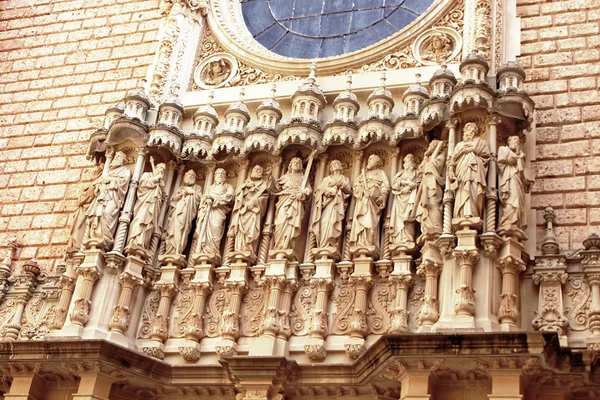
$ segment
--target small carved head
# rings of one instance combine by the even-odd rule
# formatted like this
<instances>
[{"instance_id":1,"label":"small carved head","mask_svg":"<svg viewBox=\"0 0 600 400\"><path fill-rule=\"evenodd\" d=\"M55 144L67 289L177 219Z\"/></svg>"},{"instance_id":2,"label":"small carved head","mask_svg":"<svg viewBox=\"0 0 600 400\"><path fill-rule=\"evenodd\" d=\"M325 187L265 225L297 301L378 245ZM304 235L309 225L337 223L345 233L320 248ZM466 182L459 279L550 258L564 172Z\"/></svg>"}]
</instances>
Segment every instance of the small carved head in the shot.
<instances>
[{"instance_id":1,"label":"small carved head","mask_svg":"<svg viewBox=\"0 0 600 400\"><path fill-rule=\"evenodd\" d=\"M381 167L383 164L380 157L375 154L373 154L369 156L367 163L367 169L370 170Z\"/></svg>"},{"instance_id":2,"label":"small carved head","mask_svg":"<svg viewBox=\"0 0 600 400\"><path fill-rule=\"evenodd\" d=\"M450 40L448 38L445 33L439 32L435 32L431 37L431 47L436 51L444 51L448 50L450 44Z\"/></svg>"},{"instance_id":3,"label":"small carved head","mask_svg":"<svg viewBox=\"0 0 600 400\"><path fill-rule=\"evenodd\" d=\"M341 161L337 160L332 160L329 167L331 174L341 173L343 171L343 167Z\"/></svg>"},{"instance_id":4,"label":"small carved head","mask_svg":"<svg viewBox=\"0 0 600 400\"><path fill-rule=\"evenodd\" d=\"M218 168L215 172L215 181L217 184L221 184L225 183L227 176L227 172L222 168Z\"/></svg>"},{"instance_id":5,"label":"small carved head","mask_svg":"<svg viewBox=\"0 0 600 400\"><path fill-rule=\"evenodd\" d=\"M258 165L255 165L252 170L250 176L252 180L261 180L263 176L263 170L262 166Z\"/></svg>"},{"instance_id":6,"label":"small carved head","mask_svg":"<svg viewBox=\"0 0 600 400\"><path fill-rule=\"evenodd\" d=\"M303 168L302 164L302 160L298 157L294 157L290 162L288 169L288 171L294 172L296 173L298 172L302 172Z\"/></svg>"},{"instance_id":7,"label":"small carved head","mask_svg":"<svg viewBox=\"0 0 600 400\"><path fill-rule=\"evenodd\" d=\"M196 174L194 170L192 168L185 173L183 180L186 185L190 186L194 184L196 180Z\"/></svg>"},{"instance_id":8,"label":"small carved head","mask_svg":"<svg viewBox=\"0 0 600 400\"><path fill-rule=\"evenodd\" d=\"M477 126L475 122L469 122L464 126L463 131L463 140L466 141L471 141L474 137L478 135L479 131Z\"/></svg>"},{"instance_id":9,"label":"small carved head","mask_svg":"<svg viewBox=\"0 0 600 400\"><path fill-rule=\"evenodd\" d=\"M429 156L432 155L440 142L440 140L435 139L431 141L426 151L425 156Z\"/></svg>"},{"instance_id":10,"label":"small carved head","mask_svg":"<svg viewBox=\"0 0 600 400\"><path fill-rule=\"evenodd\" d=\"M403 162L404 169L415 169L416 167L417 161L414 155L410 153L404 157Z\"/></svg>"},{"instance_id":11,"label":"small carved head","mask_svg":"<svg viewBox=\"0 0 600 400\"><path fill-rule=\"evenodd\" d=\"M117 151L119 152L116 152L112 161L110 165L113 167L119 167L124 165L126 161L127 157L125 153L121 151Z\"/></svg>"},{"instance_id":12,"label":"small carved head","mask_svg":"<svg viewBox=\"0 0 600 400\"><path fill-rule=\"evenodd\" d=\"M520 150L521 145L521 141L519 136L514 135L509 137L507 142L510 149L514 151L516 151Z\"/></svg>"},{"instance_id":13,"label":"small carved head","mask_svg":"<svg viewBox=\"0 0 600 400\"><path fill-rule=\"evenodd\" d=\"M161 164L156 165L156 175L159 175L164 176L166 169L166 165L163 163L159 163Z\"/></svg>"}]
</instances>

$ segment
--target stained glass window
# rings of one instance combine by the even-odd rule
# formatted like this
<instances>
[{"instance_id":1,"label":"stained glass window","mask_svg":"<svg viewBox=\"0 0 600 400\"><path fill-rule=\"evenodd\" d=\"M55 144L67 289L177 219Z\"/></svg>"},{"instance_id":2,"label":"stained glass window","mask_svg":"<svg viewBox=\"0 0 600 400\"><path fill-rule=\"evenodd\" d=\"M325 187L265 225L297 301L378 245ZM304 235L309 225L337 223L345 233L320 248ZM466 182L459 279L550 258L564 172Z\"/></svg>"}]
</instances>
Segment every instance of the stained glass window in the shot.
<instances>
[{"instance_id":1,"label":"stained glass window","mask_svg":"<svg viewBox=\"0 0 600 400\"><path fill-rule=\"evenodd\" d=\"M376 43L403 29L420 15L432 4L435 0L241 0L244 19L249 31L258 42L271 51L284 56L309 59L330 57L355 51Z\"/></svg>"}]
</instances>

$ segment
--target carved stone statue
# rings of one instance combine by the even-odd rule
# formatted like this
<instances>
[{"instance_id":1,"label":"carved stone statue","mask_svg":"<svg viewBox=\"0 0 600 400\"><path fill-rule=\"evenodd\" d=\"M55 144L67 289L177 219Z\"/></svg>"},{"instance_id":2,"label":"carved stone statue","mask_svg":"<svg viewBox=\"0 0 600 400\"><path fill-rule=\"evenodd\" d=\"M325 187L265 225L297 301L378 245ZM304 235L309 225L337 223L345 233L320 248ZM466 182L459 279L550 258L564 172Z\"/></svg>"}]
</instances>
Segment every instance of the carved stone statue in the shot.
<instances>
[{"instance_id":1,"label":"carved stone statue","mask_svg":"<svg viewBox=\"0 0 600 400\"><path fill-rule=\"evenodd\" d=\"M343 222L348 199L352 192L349 179L342 174L342 163L338 160L331 160L329 167L331 174L323 179L315 193L315 199L313 219L310 229L314 234L316 238L316 248L330 248L332 252L336 252L339 244L339 239L343 231Z\"/></svg>"},{"instance_id":2,"label":"carved stone statue","mask_svg":"<svg viewBox=\"0 0 600 400\"><path fill-rule=\"evenodd\" d=\"M196 245L192 252L193 255L202 255L216 263L220 260L220 245L225 226L225 221L235 195L233 187L226 182L227 174L224 169L220 168L215 171L215 182L208 192L203 196L198 214L196 229L195 233Z\"/></svg>"},{"instance_id":3,"label":"carved stone statue","mask_svg":"<svg viewBox=\"0 0 600 400\"><path fill-rule=\"evenodd\" d=\"M353 186L353 192L356 199L356 204L351 228L350 239L351 252L355 252L363 249L370 253L376 252L379 244L379 224L382 211L386 207L387 198L390 188L389 181L384 171L381 168L382 162L378 155L370 155L365 169L363 169Z\"/></svg>"},{"instance_id":4,"label":"carved stone statue","mask_svg":"<svg viewBox=\"0 0 600 400\"><path fill-rule=\"evenodd\" d=\"M439 140L434 140L430 143L419 168L419 172L421 175L421 183L417 195L415 219L420 223L421 232L425 235L438 235L442 233L443 229L443 187L445 183L444 172L444 167L446 159L446 155L443 150L444 146L444 142Z\"/></svg>"},{"instance_id":5,"label":"carved stone statue","mask_svg":"<svg viewBox=\"0 0 600 400\"><path fill-rule=\"evenodd\" d=\"M231 219L231 229L229 234L234 236L234 251L242 253L250 259L255 259L257 244L260 236L262 221L270 192L268 182L263 179L263 169L260 165L256 165L252 170L250 175L237 191Z\"/></svg>"},{"instance_id":6,"label":"carved stone statue","mask_svg":"<svg viewBox=\"0 0 600 400\"><path fill-rule=\"evenodd\" d=\"M87 212L91 203L94 199L94 182L84 190L78 197L78 207L74 214L72 219L67 248L79 250L82 246L87 224Z\"/></svg>"},{"instance_id":7,"label":"carved stone statue","mask_svg":"<svg viewBox=\"0 0 600 400\"><path fill-rule=\"evenodd\" d=\"M477 125L472 122L468 122L463 129L463 141L457 144L453 156L449 171L450 177L453 182L451 187L455 195L454 214L454 218L481 218L485 196L487 183L487 168L490 156L487 142L479 137Z\"/></svg>"},{"instance_id":8,"label":"carved stone statue","mask_svg":"<svg viewBox=\"0 0 600 400\"><path fill-rule=\"evenodd\" d=\"M165 254L174 255L181 255L186 248L188 236L191 230L201 196L201 190L199 186L195 184L196 180L196 174L194 170L189 170L184 174L183 182L171 199L170 204L171 208L166 229L165 250Z\"/></svg>"},{"instance_id":9,"label":"carved stone statue","mask_svg":"<svg viewBox=\"0 0 600 400\"><path fill-rule=\"evenodd\" d=\"M115 154L106 177L100 176L93 182L94 198L87 210L87 234L85 239L93 239L98 245L102 246L106 249L112 246L114 233L117 224L119 213L124 201L131 175L131 171L125 165L126 155L120 151Z\"/></svg>"},{"instance_id":10,"label":"carved stone statue","mask_svg":"<svg viewBox=\"0 0 600 400\"><path fill-rule=\"evenodd\" d=\"M420 173L417 168L417 160L413 154L408 154L404 157L403 164L404 169L397 173L392 182L392 194L394 195L390 217L390 243L396 244L415 243L415 224L413 223L417 192L421 179Z\"/></svg>"},{"instance_id":11,"label":"carved stone statue","mask_svg":"<svg viewBox=\"0 0 600 400\"><path fill-rule=\"evenodd\" d=\"M274 241L273 250L275 251L295 249L295 242L302 229L301 225L304 215L304 207L312 190L310 185L305 181L303 171L302 160L296 156L290 162L287 172L274 183L275 194L278 198L274 222Z\"/></svg>"},{"instance_id":12,"label":"carved stone statue","mask_svg":"<svg viewBox=\"0 0 600 400\"><path fill-rule=\"evenodd\" d=\"M442 32L437 32L432 34L428 45L423 53L422 57L424 60L431 61L437 63L441 63L445 62L448 57L452 54L452 47L451 49L452 42L446 34Z\"/></svg>"},{"instance_id":13,"label":"carved stone statue","mask_svg":"<svg viewBox=\"0 0 600 400\"><path fill-rule=\"evenodd\" d=\"M525 195L529 188L530 182L525 178L524 169L525 155L522 149L519 136L510 136L508 139L508 146L500 146L498 153L498 165L500 174L499 191L503 213L498 230L511 230L515 228L526 229L526 218Z\"/></svg>"},{"instance_id":14,"label":"carved stone statue","mask_svg":"<svg viewBox=\"0 0 600 400\"><path fill-rule=\"evenodd\" d=\"M141 248L146 249L149 245L151 237L159 222L160 211L164 195L164 178L166 167L163 163L155 165L152 157L151 160L152 172L147 172L142 175L139 185L137 195L137 200L134 209L134 216L130 228L127 248Z\"/></svg>"}]
</instances>

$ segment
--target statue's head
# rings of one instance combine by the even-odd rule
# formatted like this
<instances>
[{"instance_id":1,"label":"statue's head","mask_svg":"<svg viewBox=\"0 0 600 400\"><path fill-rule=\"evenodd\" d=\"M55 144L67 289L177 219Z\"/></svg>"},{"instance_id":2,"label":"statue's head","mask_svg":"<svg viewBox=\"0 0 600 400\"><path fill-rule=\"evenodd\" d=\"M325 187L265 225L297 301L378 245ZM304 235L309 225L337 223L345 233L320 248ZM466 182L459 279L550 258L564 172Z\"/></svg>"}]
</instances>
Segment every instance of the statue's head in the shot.
<instances>
[{"instance_id":1,"label":"statue's head","mask_svg":"<svg viewBox=\"0 0 600 400\"><path fill-rule=\"evenodd\" d=\"M376 154L372 154L368 159L367 164L367 169L370 170L381 167L383 164L380 157Z\"/></svg>"},{"instance_id":2,"label":"statue's head","mask_svg":"<svg viewBox=\"0 0 600 400\"><path fill-rule=\"evenodd\" d=\"M472 122L469 122L464 126L463 131L463 141L471 141L474 137L478 135L479 132L476 123Z\"/></svg>"},{"instance_id":3,"label":"statue's head","mask_svg":"<svg viewBox=\"0 0 600 400\"><path fill-rule=\"evenodd\" d=\"M194 170L192 168L185 173L183 180L185 185L191 186L195 184L196 180L196 174Z\"/></svg>"},{"instance_id":4,"label":"statue's head","mask_svg":"<svg viewBox=\"0 0 600 400\"><path fill-rule=\"evenodd\" d=\"M253 180L261 180L263 176L263 170L262 166L258 165L255 165L252 170L251 173L250 178Z\"/></svg>"},{"instance_id":5,"label":"statue's head","mask_svg":"<svg viewBox=\"0 0 600 400\"><path fill-rule=\"evenodd\" d=\"M222 168L218 168L215 172L215 181L217 184L221 184L225 183L227 176L227 172Z\"/></svg>"},{"instance_id":6,"label":"statue's head","mask_svg":"<svg viewBox=\"0 0 600 400\"><path fill-rule=\"evenodd\" d=\"M295 173L302 172L303 168L302 164L302 160L298 157L294 157L290 162L288 169L288 171L295 172Z\"/></svg>"},{"instance_id":7,"label":"statue's head","mask_svg":"<svg viewBox=\"0 0 600 400\"><path fill-rule=\"evenodd\" d=\"M341 161L337 160L332 160L329 167L331 174L341 173L343 171L343 167Z\"/></svg>"},{"instance_id":8,"label":"statue's head","mask_svg":"<svg viewBox=\"0 0 600 400\"><path fill-rule=\"evenodd\" d=\"M125 153L121 151L117 151L114 156L112 161L110 165L113 167L119 167L125 165L125 164L127 157Z\"/></svg>"},{"instance_id":9,"label":"statue's head","mask_svg":"<svg viewBox=\"0 0 600 400\"><path fill-rule=\"evenodd\" d=\"M436 139L435 139L430 142L426 152L427 157L428 156L432 154L434 154L433 153L437 147L440 141Z\"/></svg>"},{"instance_id":10,"label":"statue's head","mask_svg":"<svg viewBox=\"0 0 600 400\"><path fill-rule=\"evenodd\" d=\"M438 51L443 50L447 47L449 43L449 39L448 38L444 33L440 32L437 32L432 35L431 40L431 45L434 50Z\"/></svg>"},{"instance_id":11,"label":"statue's head","mask_svg":"<svg viewBox=\"0 0 600 400\"><path fill-rule=\"evenodd\" d=\"M404 157L403 162L404 169L412 169L416 168L416 159L414 155L410 153Z\"/></svg>"},{"instance_id":12,"label":"statue's head","mask_svg":"<svg viewBox=\"0 0 600 400\"><path fill-rule=\"evenodd\" d=\"M159 163L161 164L156 165L155 170L157 175L162 175L164 176L166 169L166 165L163 163Z\"/></svg>"},{"instance_id":13,"label":"statue's head","mask_svg":"<svg viewBox=\"0 0 600 400\"><path fill-rule=\"evenodd\" d=\"M515 136L510 136L508 139L508 145L511 150L516 151L520 149L521 145L521 141L519 136L513 135Z\"/></svg>"}]
</instances>

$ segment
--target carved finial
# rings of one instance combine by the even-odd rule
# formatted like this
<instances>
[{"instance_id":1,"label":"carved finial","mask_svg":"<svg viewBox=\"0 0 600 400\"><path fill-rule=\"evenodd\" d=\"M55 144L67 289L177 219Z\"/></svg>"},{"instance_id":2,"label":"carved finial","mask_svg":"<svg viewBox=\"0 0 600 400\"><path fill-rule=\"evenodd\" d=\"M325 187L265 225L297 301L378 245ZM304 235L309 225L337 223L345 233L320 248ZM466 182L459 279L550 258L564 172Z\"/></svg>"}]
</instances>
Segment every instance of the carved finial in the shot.
<instances>
[{"instance_id":1,"label":"carved finial","mask_svg":"<svg viewBox=\"0 0 600 400\"><path fill-rule=\"evenodd\" d=\"M477 49L473 49L471 53L472 55L472 56L476 57L478 55L479 51Z\"/></svg>"},{"instance_id":2,"label":"carved finial","mask_svg":"<svg viewBox=\"0 0 600 400\"><path fill-rule=\"evenodd\" d=\"M207 102L208 106L212 106L213 101L214 97L214 90L210 90L208 97L208 101Z\"/></svg>"},{"instance_id":3,"label":"carved finial","mask_svg":"<svg viewBox=\"0 0 600 400\"><path fill-rule=\"evenodd\" d=\"M39 266L36 258L32 258L31 260L23 264L21 268L23 273L30 274L36 276L40 274L41 270Z\"/></svg>"},{"instance_id":4,"label":"carved finial","mask_svg":"<svg viewBox=\"0 0 600 400\"><path fill-rule=\"evenodd\" d=\"M275 100L275 95L277 87L278 86L274 83L271 88L271 99L274 100Z\"/></svg>"},{"instance_id":5,"label":"carved finial","mask_svg":"<svg viewBox=\"0 0 600 400\"><path fill-rule=\"evenodd\" d=\"M555 239L555 236L553 224L555 224L556 216L552 207L548 207L544 210L544 214L543 216L546 222L546 233L545 238L541 246L543 255L555 255L559 254L559 247Z\"/></svg>"},{"instance_id":6,"label":"carved finial","mask_svg":"<svg viewBox=\"0 0 600 400\"><path fill-rule=\"evenodd\" d=\"M352 75L350 74L348 74L346 80L346 89L349 93L351 91L352 81Z\"/></svg>"},{"instance_id":7,"label":"carved finial","mask_svg":"<svg viewBox=\"0 0 600 400\"><path fill-rule=\"evenodd\" d=\"M180 87L179 83L175 83L172 87L172 94L174 98L178 98L179 97Z\"/></svg>"},{"instance_id":8,"label":"carved finial","mask_svg":"<svg viewBox=\"0 0 600 400\"><path fill-rule=\"evenodd\" d=\"M139 89L143 91L145 90L145 88L147 81L145 78L141 78L139 81L138 86Z\"/></svg>"},{"instance_id":9,"label":"carved finial","mask_svg":"<svg viewBox=\"0 0 600 400\"><path fill-rule=\"evenodd\" d=\"M420 81L421 75L420 73L416 73L415 76L415 83L420 86Z\"/></svg>"},{"instance_id":10,"label":"carved finial","mask_svg":"<svg viewBox=\"0 0 600 400\"><path fill-rule=\"evenodd\" d=\"M597 233L593 233L587 237L583 242L583 243L585 250L600 250L600 237Z\"/></svg>"},{"instance_id":11,"label":"carved finial","mask_svg":"<svg viewBox=\"0 0 600 400\"><path fill-rule=\"evenodd\" d=\"M384 72L382 72L380 79L380 86L381 88L385 88L386 82L386 73Z\"/></svg>"},{"instance_id":12,"label":"carved finial","mask_svg":"<svg viewBox=\"0 0 600 400\"><path fill-rule=\"evenodd\" d=\"M315 83L316 81L316 75L317 63L316 59L313 59L311 64L309 78L308 76L308 81L311 83Z\"/></svg>"},{"instance_id":13,"label":"carved finial","mask_svg":"<svg viewBox=\"0 0 600 400\"><path fill-rule=\"evenodd\" d=\"M242 103L243 103L243 99L245 95L245 89L243 86L240 91L239 98L239 102Z\"/></svg>"}]
</instances>

